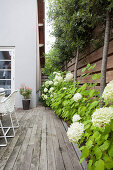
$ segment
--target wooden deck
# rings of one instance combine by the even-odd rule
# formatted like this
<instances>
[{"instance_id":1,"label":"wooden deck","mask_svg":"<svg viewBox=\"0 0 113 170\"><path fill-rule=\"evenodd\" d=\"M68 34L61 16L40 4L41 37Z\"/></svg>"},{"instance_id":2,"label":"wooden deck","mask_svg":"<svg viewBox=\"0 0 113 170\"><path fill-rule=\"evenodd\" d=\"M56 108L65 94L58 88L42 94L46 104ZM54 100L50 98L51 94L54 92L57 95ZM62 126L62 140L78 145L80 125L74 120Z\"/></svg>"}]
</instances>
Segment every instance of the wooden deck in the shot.
<instances>
[{"instance_id":1,"label":"wooden deck","mask_svg":"<svg viewBox=\"0 0 113 170\"><path fill-rule=\"evenodd\" d=\"M52 111L41 106L37 107L28 111L23 111L21 110L17 112L19 118L20 126L17 130L16 132L16 136L13 138L8 139L8 143L7 147L1 147L0 150L0 170L54 170L82 170L82 168L71 143L69 143L64 127L60 119L57 118L53 111Z\"/></svg>"}]
</instances>

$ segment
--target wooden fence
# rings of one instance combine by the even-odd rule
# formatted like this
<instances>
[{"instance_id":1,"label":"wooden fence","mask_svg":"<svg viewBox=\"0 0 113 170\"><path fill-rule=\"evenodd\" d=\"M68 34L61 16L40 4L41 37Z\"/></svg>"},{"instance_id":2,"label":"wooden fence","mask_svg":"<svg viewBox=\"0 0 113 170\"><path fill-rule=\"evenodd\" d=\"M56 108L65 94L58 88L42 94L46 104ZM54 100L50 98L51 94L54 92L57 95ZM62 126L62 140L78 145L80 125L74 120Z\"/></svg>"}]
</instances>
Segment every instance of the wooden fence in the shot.
<instances>
[{"instance_id":1,"label":"wooden fence","mask_svg":"<svg viewBox=\"0 0 113 170\"><path fill-rule=\"evenodd\" d=\"M90 82L98 83L97 87L101 86L100 85L100 79L94 80L91 79L92 75L96 73L97 74L101 73L101 67L102 59L103 47L102 47L97 50L90 53L89 54L80 56L78 64L77 75L77 80L80 81L80 84L87 83L92 83ZM113 39L110 40L108 56L107 69L106 76L107 74L107 83L112 80L113 80ZM91 74L85 78L81 77L81 72L84 67L86 67L86 66L89 62L92 65L96 64L96 67L91 71L87 71L83 72L86 73L91 72ZM68 63L67 67L68 71L74 72L74 69L75 59L73 59ZM64 68L63 69L64 71Z\"/></svg>"}]
</instances>

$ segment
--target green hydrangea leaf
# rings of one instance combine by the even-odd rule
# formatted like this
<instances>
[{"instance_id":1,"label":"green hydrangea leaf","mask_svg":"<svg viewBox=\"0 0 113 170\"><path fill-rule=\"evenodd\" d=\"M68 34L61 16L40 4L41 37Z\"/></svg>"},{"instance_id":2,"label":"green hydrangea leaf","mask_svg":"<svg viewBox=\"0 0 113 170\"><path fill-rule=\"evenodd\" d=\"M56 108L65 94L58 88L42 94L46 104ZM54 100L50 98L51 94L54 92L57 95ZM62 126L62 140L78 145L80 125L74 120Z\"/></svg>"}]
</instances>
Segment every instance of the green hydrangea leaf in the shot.
<instances>
[{"instance_id":1,"label":"green hydrangea leaf","mask_svg":"<svg viewBox=\"0 0 113 170\"><path fill-rule=\"evenodd\" d=\"M102 156L102 151L98 148L96 148L96 150L94 152L95 155L97 160L101 158Z\"/></svg>"},{"instance_id":2,"label":"green hydrangea leaf","mask_svg":"<svg viewBox=\"0 0 113 170\"><path fill-rule=\"evenodd\" d=\"M108 152L109 156L112 157L113 157L113 144L112 144Z\"/></svg>"},{"instance_id":3,"label":"green hydrangea leaf","mask_svg":"<svg viewBox=\"0 0 113 170\"><path fill-rule=\"evenodd\" d=\"M103 151L107 150L110 144L111 143L107 140L103 143L104 144L99 147L99 148Z\"/></svg>"},{"instance_id":4,"label":"green hydrangea leaf","mask_svg":"<svg viewBox=\"0 0 113 170\"><path fill-rule=\"evenodd\" d=\"M88 140L86 144L86 145L89 149L93 146L93 142L90 140Z\"/></svg>"},{"instance_id":5,"label":"green hydrangea leaf","mask_svg":"<svg viewBox=\"0 0 113 170\"><path fill-rule=\"evenodd\" d=\"M91 103L89 109L90 109L94 108L98 105L99 101L95 101Z\"/></svg>"},{"instance_id":6,"label":"green hydrangea leaf","mask_svg":"<svg viewBox=\"0 0 113 170\"><path fill-rule=\"evenodd\" d=\"M88 147L84 147L84 150L83 148L80 160L80 164L85 158L87 158L89 154L89 150Z\"/></svg>"},{"instance_id":7,"label":"green hydrangea leaf","mask_svg":"<svg viewBox=\"0 0 113 170\"><path fill-rule=\"evenodd\" d=\"M112 169L113 167L113 159L111 158L107 155L106 154L103 158L105 164L105 168L108 169Z\"/></svg>"},{"instance_id":8,"label":"green hydrangea leaf","mask_svg":"<svg viewBox=\"0 0 113 170\"><path fill-rule=\"evenodd\" d=\"M100 159L101 160L96 161L95 164L95 170L104 170L104 161Z\"/></svg>"},{"instance_id":9,"label":"green hydrangea leaf","mask_svg":"<svg viewBox=\"0 0 113 170\"><path fill-rule=\"evenodd\" d=\"M89 160L88 166L88 170L91 170L92 169L91 165L92 166L93 161L91 160Z\"/></svg>"}]
</instances>

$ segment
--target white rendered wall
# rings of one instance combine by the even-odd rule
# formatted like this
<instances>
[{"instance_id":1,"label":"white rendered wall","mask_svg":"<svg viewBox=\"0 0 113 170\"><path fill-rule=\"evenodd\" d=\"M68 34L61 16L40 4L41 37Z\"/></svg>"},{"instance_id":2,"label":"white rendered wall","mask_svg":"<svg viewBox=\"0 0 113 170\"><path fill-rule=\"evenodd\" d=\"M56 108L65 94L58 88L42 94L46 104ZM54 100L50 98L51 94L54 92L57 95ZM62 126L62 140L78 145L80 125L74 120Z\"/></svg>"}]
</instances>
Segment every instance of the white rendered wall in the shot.
<instances>
[{"instance_id":1,"label":"white rendered wall","mask_svg":"<svg viewBox=\"0 0 113 170\"><path fill-rule=\"evenodd\" d=\"M35 0L0 0L0 46L15 46L15 89L19 89L21 84L24 83L33 89L31 100L31 106L34 107L36 106L36 31L37 11L37 1ZM16 107L22 107L21 101L22 97L18 92L18 94L16 98Z\"/></svg>"}]
</instances>

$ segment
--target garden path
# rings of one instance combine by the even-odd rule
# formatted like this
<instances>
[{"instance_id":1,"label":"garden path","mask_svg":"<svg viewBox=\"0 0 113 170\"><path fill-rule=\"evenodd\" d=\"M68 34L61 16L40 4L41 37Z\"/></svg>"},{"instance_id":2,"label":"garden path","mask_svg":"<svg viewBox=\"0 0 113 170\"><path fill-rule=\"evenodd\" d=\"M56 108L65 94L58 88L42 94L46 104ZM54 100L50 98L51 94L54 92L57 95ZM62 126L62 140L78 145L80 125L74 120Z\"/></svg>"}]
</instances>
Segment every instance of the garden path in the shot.
<instances>
[{"instance_id":1,"label":"garden path","mask_svg":"<svg viewBox=\"0 0 113 170\"><path fill-rule=\"evenodd\" d=\"M19 118L20 126L17 130L16 132L16 136L13 138L8 139L8 143L7 147L1 147L0 150L0 170L54 170L82 170L82 168L80 164L76 154L71 143L69 143L64 127L61 120L57 118L54 112L48 108L42 107L43 106L38 106L38 107L34 109L30 109L29 111L18 110L17 113Z\"/></svg>"}]
</instances>

